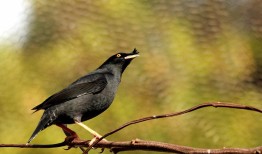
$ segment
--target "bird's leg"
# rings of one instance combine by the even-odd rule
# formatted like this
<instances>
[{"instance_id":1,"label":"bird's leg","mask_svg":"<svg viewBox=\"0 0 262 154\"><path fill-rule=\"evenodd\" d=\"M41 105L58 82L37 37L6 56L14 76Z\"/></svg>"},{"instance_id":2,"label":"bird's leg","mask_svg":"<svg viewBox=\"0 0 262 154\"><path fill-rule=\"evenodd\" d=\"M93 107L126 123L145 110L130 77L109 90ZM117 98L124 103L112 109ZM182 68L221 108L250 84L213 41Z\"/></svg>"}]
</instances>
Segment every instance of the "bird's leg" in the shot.
<instances>
[{"instance_id":1,"label":"bird's leg","mask_svg":"<svg viewBox=\"0 0 262 154\"><path fill-rule=\"evenodd\" d=\"M66 125L62 124L55 124L59 127L62 128L66 136L67 136L65 140L72 143L72 142L74 143L78 143L83 142L85 141L81 140L75 132L67 127ZM84 152L86 150L82 147L78 147ZM70 146L66 149L64 150L68 150L72 148L72 146Z\"/></svg>"},{"instance_id":2,"label":"bird's leg","mask_svg":"<svg viewBox=\"0 0 262 154\"><path fill-rule=\"evenodd\" d=\"M75 132L67 127L66 125L62 124L55 124L59 127L62 128L66 136L67 136L65 140L72 142L83 142L83 140L81 140Z\"/></svg>"},{"instance_id":3,"label":"bird's leg","mask_svg":"<svg viewBox=\"0 0 262 154\"><path fill-rule=\"evenodd\" d=\"M77 134L72 130L68 128L66 124L55 124L59 127L62 128L63 131L66 136L77 136Z\"/></svg>"},{"instance_id":4,"label":"bird's leg","mask_svg":"<svg viewBox=\"0 0 262 154\"><path fill-rule=\"evenodd\" d=\"M74 122L79 125L88 131L93 135L94 135L94 137L89 143L89 145L92 145L96 140L101 138L102 136L87 126L80 122L76 121ZM105 139L102 140L107 142L107 140Z\"/></svg>"},{"instance_id":5,"label":"bird's leg","mask_svg":"<svg viewBox=\"0 0 262 154\"><path fill-rule=\"evenodd\" d=\"M62 124L55 124L59 127L62 128L62 129L64 132L66 136L74 136L78 137L78 136L73 130L69 129L66 125Z\"/></svg>"}]
</instances>

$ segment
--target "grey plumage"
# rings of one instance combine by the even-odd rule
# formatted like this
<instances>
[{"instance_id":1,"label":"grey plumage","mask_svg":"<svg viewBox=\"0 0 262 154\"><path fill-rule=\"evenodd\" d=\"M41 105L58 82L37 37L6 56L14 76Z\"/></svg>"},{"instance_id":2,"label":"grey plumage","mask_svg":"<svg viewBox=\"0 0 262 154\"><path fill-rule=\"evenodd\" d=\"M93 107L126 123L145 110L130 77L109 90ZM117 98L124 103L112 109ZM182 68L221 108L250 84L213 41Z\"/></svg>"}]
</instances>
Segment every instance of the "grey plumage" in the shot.
<instances>
[{"instance_id":1,"label":"grey plumage","mask_svg":"<svg viewBox=\"0 0 262 154\"><path fill-rule=\"evenodd\" d=\"M134 51L130 53L119 53L112 56L103 63L99 68L92 72L82 77L71 84L68 87L46 99L47 100L32 109L36 111L41 110L45 110L42 116L38 125L28 141L28 143L32 141L38 133L53 124L72 124L76 121L80 122L85 121L94 117L100 114L108 108L112 103L119 84L120 83L122 74L133 58L137 57L138 53L135 48Z\"/></svg>"}]
</instances>

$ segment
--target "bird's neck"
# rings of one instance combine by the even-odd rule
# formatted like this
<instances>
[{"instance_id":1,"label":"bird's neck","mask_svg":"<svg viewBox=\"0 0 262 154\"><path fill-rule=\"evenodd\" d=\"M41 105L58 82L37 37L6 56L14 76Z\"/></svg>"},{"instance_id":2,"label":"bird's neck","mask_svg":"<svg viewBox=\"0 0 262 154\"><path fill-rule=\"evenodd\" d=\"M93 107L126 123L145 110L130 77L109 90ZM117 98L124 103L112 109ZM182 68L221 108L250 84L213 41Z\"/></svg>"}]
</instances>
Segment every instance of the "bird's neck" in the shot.
<instances>
[{"instance_id":1,"label":"bird's neck","mask_svg":"<svg viewBox=\"0 0 262 154\"><path fill-rule=\"evenodd\" d=\"M122 73L122 68L119 64L119 66L115 65L108 65L103 68L106 69L107 69L109 73L110 72L112 74L116 77L120 79L121 79Z\"/></svg>"}]
</instances>

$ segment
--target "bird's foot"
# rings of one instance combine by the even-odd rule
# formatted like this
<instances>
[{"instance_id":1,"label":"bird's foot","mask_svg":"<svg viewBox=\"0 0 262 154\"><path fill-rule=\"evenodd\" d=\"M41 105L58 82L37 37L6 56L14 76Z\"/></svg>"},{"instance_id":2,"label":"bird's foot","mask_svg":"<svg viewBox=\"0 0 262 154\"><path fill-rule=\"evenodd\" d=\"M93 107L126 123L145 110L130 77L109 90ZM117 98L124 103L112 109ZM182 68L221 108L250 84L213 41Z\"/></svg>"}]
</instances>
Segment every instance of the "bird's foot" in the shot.
<instances>
[{"instance_id":1,"label":"bird's foot","mask_svg":"<svg viewBox=\"0 0 262 154\"><path fill-rule=\"evenodd\" d=\"M96 149L97 148L93 147L93 144L103 136L100 135L98 136L94 135L94 138L91 140L90 141L88 144L90 148L91 147L92 149ZM105 139L102 139L100 142L102 141L103 142L109 142ZM101 148L101 152L99 153L103 153L104 152L104 148Z\"/></svg>"},{"instance_id":2,"label":"bird's foot","mask_svg":"<svg viewBox=\"0 0 262 154\"><path fill-rule=\"evenodd\" d=\"M86 141L81 139L76 135L70 135L72 136L68 136L65 138L65 142L68 143L68 148L64 150L68 150L74 147L78 147L74 144L81 143L87 142Z\"/></svg>"},{"instance_id":3,"label":"bird's foot","mask_svg":"<svg viewBox=\"0 0 262 154\"><path fill-rule=\"evenodd\" d=\"M81 143L86 141L81 139L77 136L67 136L65 139L66 142L71 143Z\"/></svg>"},{"instance_id":4,"label":"bird's foot","mask_svg":"<svg viewBox=\"0 0 262 154\"><path fill-rule=\"evenodd\" d=\"M99 140L102 136L98 135L100 136L94 136L94 138L89 142L89 146L92 146L95 141ZM102 139L100 142L102 141L103 142L109 142L105 139Z\"/></svg>"}]
</instances>

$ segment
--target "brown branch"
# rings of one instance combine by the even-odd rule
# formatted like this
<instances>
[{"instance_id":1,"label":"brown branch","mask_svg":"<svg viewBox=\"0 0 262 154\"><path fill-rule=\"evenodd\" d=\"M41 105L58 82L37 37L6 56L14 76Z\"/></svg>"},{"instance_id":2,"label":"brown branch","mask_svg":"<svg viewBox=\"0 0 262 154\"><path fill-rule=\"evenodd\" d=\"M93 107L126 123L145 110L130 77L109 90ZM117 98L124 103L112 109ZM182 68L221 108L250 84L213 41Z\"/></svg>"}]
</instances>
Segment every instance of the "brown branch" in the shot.
<instances>
[{"instance_id":1,"label":"brown branch","mask_svg":"<svg viewBox=\"0 0 262 154\"><path fill-rule=\"evenodd\" d=\"M91 147L100 148L109 148L112 152L117 153L123 151L143 150L148 151L170 152L173 153L185 153L206 154L216 154L220 153L225 154L225 153L230 154L250 154L248 153L261 154L262 152L262 146L253 148L233 148L211 149L205 149L189 147L172 144L160 142L139 140L137 139L132 141L114 142L110 141L106 142L107 141L101 141L102 139L119 131L128 126L146 121L163 118L172 117L180 115L194 111L202 108L211 106L215 107L232 108L247 110L258 112L262 114L262 110L258 109L254 107L230 103L224 103L216 102L214 103L204 103L183 111L168 114L156 115L143 118L131 121L112 131L106 134L101 138L95 142L92 146L89 146L89 141L84 141L80 143L77 143L66 141L60 143L47 145L19 144L0 144L0 147L7 147L30 148L51 148L67 146L69 147L79 147L83 150L85 146L87 149L83 152L87 154Z\"/></svg>"},{"instance_id":2,"label":"brown branch","mask_svg":"<svg viewBox=\"0 0 262 154\"><path fill-rule=\"evenodd\" d=\"M84 153L84 154L88 152L92 147L104 138L109 136L123 129L128 126L139 123L151 120L155 120L156 119L172 117L180 115L194 111L205 107L210 107L210 106L214 107L227 108L233 108L237 109L248 110L256 112L262 113L262 110L251 106L248 106L239 104L231 103L215 102L211 102L209 103L205 103L198 105L186 110L179 112L171 113L169 114L155 115L142 118L128 122L120 127L104 135L98 140L95 142L89 147L87 149Z\"/></svg>"},{"instance_id":3,"label":"brown branch","mask_svg":"<svg viewBox=\"0 0 262 154\"><path fill-rule=\"evenodd\" d=\"M64 141L64 142L53 144L44 145L38 144L0 144L0 147L4 147L17 148L55 148L64 146L68 145L68 143Z\"/></svg>"},{"instance_id":4,"label":"brown branch","mask_svg":"<svg viewBox=\"0 0 262 154\"><path fill-rule=\"evenodd\" d=\"M250 153L257 154L261 154L262 152L262 146L253 148L230 148L212 149L208 149L194 148L190 147L171 144L167 143L152 141L148 141L136 139L137 140L129 141L116 142L108 141L102 141L98 143L93 147L98 148L106 148L110 149L113 153L116 153L124 151L132 151L136 150L153 151L161 152L174 153L186 154L190 153L199 154L252 154ZM88 146L89 141L84 141L80 143L71 143L65 141L57 144L43 145L38 145L34 144L30 145L22 144L0 144L0 147L8 147L27 148L51 148L67 146L72 147L88 147L89 145Z\"/></svg>"},{"instance_id":5,"label":"brown branch","mask_svg":"<svg viewBox=\"0 0 262 154\"><path fill-rule=\"evenodd\" d=\"M198 154L252 154L250 153L257 154L261 154L262 150L262 146L253 148L247 148L249 149L243 148L229 148L213 149L209 149L195 148L184 146L177 145L166 143L159 142L153 141L146 141L137 139L133 141L128 143L122 144L121 147L111 148L111 152L112 150L115 154L116 153L124 151L139 150L149 151L166 152L172 153L189 154L193 154L191 153Z\"/></svg>"}]
</instances>

